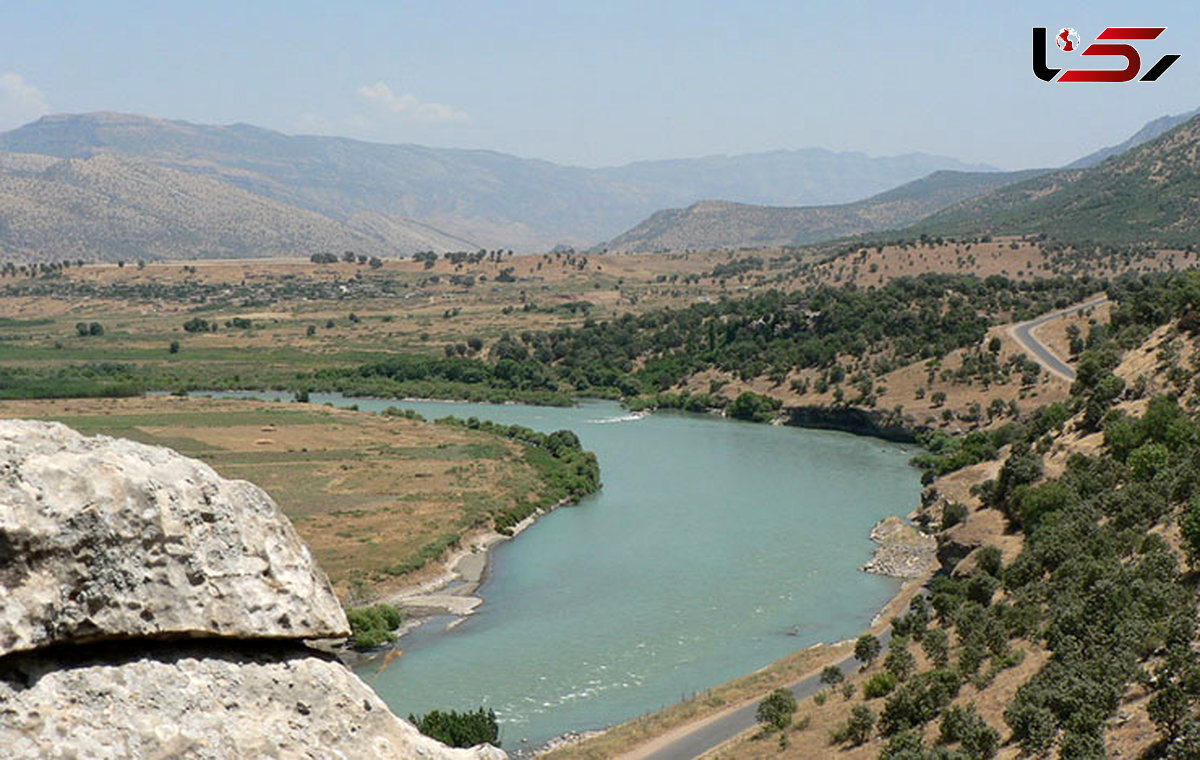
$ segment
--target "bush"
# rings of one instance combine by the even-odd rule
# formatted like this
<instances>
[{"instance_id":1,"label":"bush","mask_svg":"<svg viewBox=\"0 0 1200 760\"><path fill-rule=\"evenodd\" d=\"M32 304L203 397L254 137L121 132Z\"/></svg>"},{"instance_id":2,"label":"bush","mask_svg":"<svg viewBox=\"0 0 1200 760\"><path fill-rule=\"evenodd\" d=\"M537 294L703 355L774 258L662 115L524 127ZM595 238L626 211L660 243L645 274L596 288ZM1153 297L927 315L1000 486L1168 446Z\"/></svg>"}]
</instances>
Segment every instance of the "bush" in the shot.
<instances>
[{"instance_id":1,"label":"bush","mask_svg":"<svg viewBox=\"0 0 1200 760\"><path fill-rule=\"evenodd\" d=\"M968 509L965 505L958 502L950 502L945 505L943 509L941 528L944 530L948 529L964 521L968 514Z\"/></svg>"},{"instance_id":2,"label":"bush","mask_svg":"<svg viewBox=\"0 0 1200 760\"><path fill-rule=\"evenodd\" d=\"M460 713L453 711L444 712L435 710L423 716L417 717L410 714L409 721L415 725L421 733L434 738L451 747L467 748L484 743L499 747L499 730L493 709L484 710L481 706L477 711Z\"/></svg>"},{"instance_id":3,"label":"bush","mask_svg":"<svg viewBox=\"0 0 1200 760\"><path fill-rule=\"evenodd\" d=\"M895 688L897 681L896 677L890 672L884 671L872 675L863 685L863 694L866 699L873 699L885 696Z\"/></svg>"},{"instance_id":4,"label":"bush","mask_svg":"<svg viewBox=\"0 0 1200 760\"><path fill-rule=\"evenodd\" d=\"M780 688L773 691L759 703L756 712L756 720L768 728L782 730L791 724L793 715L797 708L797 702L792 692L787 689Z\"/></svg>"},{"instance_id":5,"label":"bush","mask_svg":"<svg viewBox=\"0 0 1200 760\"><path fill-rule=\"evenodd\" d=\"M374 648L392 642L396 639L394 632L402 623L402 616L399 610L393 606L381 603L368 607L353 608L347 611L347 618L351 626L352 634L351 642L354 648L362 650Z\"/></svg>"},{"instance_id":6,"label":"bush","mask_svg":"<svg viewBox=\"0 0 1200 760\"><path fill-rule=\"evenodd\" d=\"M853 746L859 746L870 739L876 720L874 713L866 705L855 705L852 709L850 719L831 734L831 741L835 744L849 743Z\"/></svg>"},{"instance_id":7,"label":"bush","mask_svg":"<svg viewBox=\"0 0 1200 760\"><path fill-rule=\"evenodd\" d=\"M834 665L831 665L824 668L821 673L819 679L821 684L828 685L835 685L840 683L845 680L845 676L841 669Z\"/></svg>"},{"instance_id":8,"label":"bush","mask_svg":"<svg viewBox=\"0 0 1200 760\"><path fill-rule=\"evenodd\" d=\"M762 395L747 391L742 393L728 407L727 414L735 419L757 422L769 422L782 405L782 401Z\"/></svg>"}]
</instances>

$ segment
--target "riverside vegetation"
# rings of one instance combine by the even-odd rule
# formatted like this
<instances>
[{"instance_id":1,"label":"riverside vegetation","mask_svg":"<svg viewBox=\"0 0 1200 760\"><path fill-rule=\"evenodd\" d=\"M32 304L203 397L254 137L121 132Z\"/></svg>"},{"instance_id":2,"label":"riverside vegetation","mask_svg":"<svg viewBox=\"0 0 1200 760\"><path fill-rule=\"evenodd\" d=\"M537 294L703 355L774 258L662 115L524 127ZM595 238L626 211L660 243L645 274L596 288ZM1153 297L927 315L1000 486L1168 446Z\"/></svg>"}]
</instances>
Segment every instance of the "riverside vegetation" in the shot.
<instances>
[{"instance_id":1,"label":"riverside vegetation","mask_svg":"<svg viewBox=\"0 0 1200 760\"><path fill-rule=\"evenodd\" d=\"M903 632L877 667L886 672L842 699L854 708L839 736L897 757L934 750L924 729L939 722L946 746L972 756L989 756L997 716L954 702L967 694L982 694L1008 670L1026 676L1002 712L1008 742L1034 752L1056 746L1067 756L1083 756L1104 744L1113 713L1132 691L1145 690L1148 715L1161 731L1163 752L1185 758L1193 746L1195 703L1186 666L1194 643L1182 634L1194 609L1190 580L1176 565L1184 528L1200 522L1181 511L1193 500L1191 465L1197 454L1191 360L1200 282L1192 275L1128 276L1108 282L935 275L893 278L876 290L823 286L671 307L643 308L602 320L579 313L537 311L543 328L517 332L499 326L477 341L441 324L438 340L420 341L415 331L460 318L437 303L400 339L426 344L418 358L363 347L396 316L358 307L343 320L348 336L369 320L360 344L320 343L322 351L296 349L314 318L244 308L220 315L218 332L183 331L194 312L175 310L180 349L170 349L171 330L153 333L161 346L150 354L138 329L161 321L116 318L93 335L88 315L29 314L0 325L15 350L4 358L4 393L31 396L57 379L78 379L80 395L124 395L171 380L186 389L204 383L278 385L302 393L344 381L343 389L398 393L426 387L459 397L467 391L526 393L621 395L648 406L721 407L750 419L769 419L781 400L769 387L801 395L798 385L822 383L841 405L872 409L885 394L876 381L903 364L929 366L929 383L1028 386L1044 382L1039 371L1026 383L1027 360L1005 359L986 339L991 328L1107 291L1114 304L1108 322L1095 321L1078 339L1078 378L1061 404L1030 411L1009 406L990 416L961 409L948 419L977 426L975 437L931 436L921 463L937 477L1003 458L993 482L976 490L986 508L1004 514L1022 547L1012 558L981 553L971 574L935 583L930 604L918 603L898 623ZM523 510L577 495L598 482L570 434L543 437L466 420L437 426L448 431L486 435L526 448L525 465L541 468L547 488L534 498L462 514L460 530L487 521L500 530L516 523ZM1176 331L1159 351L1166 369L1130 378L1117 373L1130 353L1151 337L1156 328ZM1066 436L1100 435L1106 450L1070 458L1054 478L1045 478L1044 458ZM686 383L714 372L721 376L698 403ZM278 325L286 340L265 352L259 324ZM1120 406L1152 397L1156 382L1170 394L1131 415ZM493 309L479 307L473 326L513 305L497 292ZM442 533L417 550L437 556L453 543ZM965 350L958 370L937 364L948 353ZM112 368L89 357L123 353ZM767 393L744 390L747 383L766 378ZM43 402L48 416L60 415L62 402ZM79 315L89 322L88 335L73 329ZM169 424L146 435L179 434ZM215 336L221 343L188 345Z\"/></svg>"},{"instance_id":2,"label":"riverside vegetation","mask_svg":"<svg viewBox=\"0 0 1200 760\"><path fill-rule=\"evenodd\" d=\"M862 636L853 650L862 668L843 684L840 671L826 667L820 676L827 689L794 707L773 694L760 703L760 722L781 738L776 748L761 741L764 731L746 734L715 754L719 757L810 757L836 747L850 757L968 759L1017 756L1100 757L1116 754L1183 759L1200 756L1200 690L1197 686L1197 570L1200 566L1200 386L1200 272L1124 281L1111 290L1117 301L1108 323L1094 325L1076 362L1078 374L1068 399L1023 422L922 458L943 477L964 468L990 474L973 476L973 510L936 497L948 479L936 479L922 514L939 533L949 572L931 580L928 597L915 595L905 612L891 619L892 640L884 653L873 635ZM965 557L952 553L965 528L990 516L1001 515L1001 531L985 534ZM554 757L591 757L587 741Z\"/></svg>"}]
</instances>

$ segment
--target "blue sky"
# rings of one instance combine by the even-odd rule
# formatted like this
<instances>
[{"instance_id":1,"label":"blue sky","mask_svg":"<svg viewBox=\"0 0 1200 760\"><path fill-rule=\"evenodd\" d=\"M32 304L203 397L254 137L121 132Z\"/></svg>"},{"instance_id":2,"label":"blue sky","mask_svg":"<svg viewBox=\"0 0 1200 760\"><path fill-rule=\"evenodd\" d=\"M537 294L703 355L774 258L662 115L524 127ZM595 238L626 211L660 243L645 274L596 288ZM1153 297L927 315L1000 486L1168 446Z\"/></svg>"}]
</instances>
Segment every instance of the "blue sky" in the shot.
<instances>
[{"instance_id":1,"label":"blue sky","mask_svg":"<svg viewBox=\"0 0 1200 760\"><path fill-rule=\"evenodd\" d=\"M45 113L113 110L210 123L247 122L291 133L334 134L388 142L486 148L577 165L614 165L634 160L815 147L887 155L922 150L1010 168L1058 164L1126 137L1151 118L1200 107L1200 3L1085 2L623 2L325 2L257 0L189 2L69 2L4 0L0 56L0 128L9 128ZM1075 27L1086 45L1106 26L1168 26L1161 40L1141 44L1144 71L1163 53L1182 53L1182 58L1156 84L1044 84L1030 72L1030 27ZM1051 50L1050 65L1104 67Z\"/></svg>"}]
</instances>

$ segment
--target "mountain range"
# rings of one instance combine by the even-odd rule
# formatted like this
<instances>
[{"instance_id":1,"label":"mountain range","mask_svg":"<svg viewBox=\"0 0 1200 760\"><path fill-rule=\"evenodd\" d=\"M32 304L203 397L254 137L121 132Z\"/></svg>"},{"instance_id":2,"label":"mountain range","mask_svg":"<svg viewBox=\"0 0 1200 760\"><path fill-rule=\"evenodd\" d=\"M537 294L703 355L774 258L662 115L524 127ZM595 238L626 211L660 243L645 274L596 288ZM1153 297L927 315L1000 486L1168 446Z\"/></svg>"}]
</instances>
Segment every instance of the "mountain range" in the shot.
<instances>
[{"instance_id":1,"label":"mountain range","mask_svg":"<svg viewBox=\"0 0 1200 760\"><path fill-rule=\"evenodd\" d=\"M1114 155L1087 169L1070 168L1045 174L961 202L928 217L908 230L912 233L949 234L1043 234L1074 246L1123 245L1184 249L1200 244L1200 114L1141 144Z\"/></svg>"},{"instance_id":2,"label":"mountain range","mask_svg":"<svg viewBox=\"0 0 1200 760\"><path fill-rule=\"evenodd\" d=\"M1154 119L1126 141L1075 160L1064 168L1002 172L940 156L917 154L879 158L816 149L635 163L591 170L489 151L378 144L334 137L292 136L248 125L211 126L114 113L50 116L0 135L0 256L18 260L89 259L167 259L294 255L347 250L370 255L491 248L543 251L560 244L617 252L796 245L895 229L952 234L1051 232L1063 238L1127 243L1189 245L1200 230L1196 168L1197 112Z\"/></svg>"},{"instance_id":3,"label":"mountain range","mask_svg":"<svg viewBox=\"0 0 1200 760\"><path fill-rule=\"evenodd\" d=\"M715 196L745 203L824 204L851 201L941 170L985 171L990 167L922 153L880 158L817 149L633 163L622 167L588 169L486 151L378 144L336 137L292 136L248 125L212 126L115 113L48 116L0 136L0 251L13 258L173 258L278 255L347 249L373 254L494 248L545 250L559 243L583 247L611 237L659 209Z\"/></svg>"},{"instance_id":4,"label":"mountain range","mask_svg":"<svg viewBox=\"0 0 1200 760\"><path fill-rule=\"evenodd\" d=\"M848 236L906 228L914 224L918 230L965 233L978 231L976 215L987 209L991 216L988 231L1026 232L1015 209L1045 191L1049 185L1064 186L1094 167L1098 175L1108 159L1120 156L1176 128L1200 114L1200 110L1154 119L1122 143L1101 149L1068 164L1063 171L1040 169L1011 172L983 172L941 171L853 203L794 207L760 206L706 200L687 207L662 210L598 248L618 252L784 246L819 242ZM1045 228L1056 225L1053 216L1044 220ZM1081 218L1080 226L1087 229L1089 221ZM1002 210L1011 215L1002 219Z\"/></svg>"}]
</instances>

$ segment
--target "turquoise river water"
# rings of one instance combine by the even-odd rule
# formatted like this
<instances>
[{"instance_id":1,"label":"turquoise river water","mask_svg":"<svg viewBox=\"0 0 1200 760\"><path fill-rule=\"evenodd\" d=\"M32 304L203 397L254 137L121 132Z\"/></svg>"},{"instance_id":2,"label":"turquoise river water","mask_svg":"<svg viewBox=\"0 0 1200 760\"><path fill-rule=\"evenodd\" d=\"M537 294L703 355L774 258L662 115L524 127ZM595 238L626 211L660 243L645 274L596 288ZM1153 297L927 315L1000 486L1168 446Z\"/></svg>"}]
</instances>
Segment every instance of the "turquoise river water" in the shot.
<instances>
[{"instance_id":1,"label":"turquoise river water","mask_svg":"<svg viewBox=\"0 0 1200 760\"><path fill-rule=\"evenodd\" d=\"M358 671L399 715L488 706L497 711L505 749L521 750L568 731L599 728L664 707L699 691L753 671L796 649L857 635L897 590L897 582L858 571L871 554L870 529L880 517L907 512L919 502L919 473L908 464L913 448L848 434L728 421L715 416L668 413L634 416L612 402L586 402L574 408L360 399L313 393L312 403L356 404L365 412L393 406L414 409L430 419L451 414L525 425L543 431L571 428L599 458L604 489L577 505L559 509L493 551L489 574L478 593L485 601L478 611L447 631L451 618L436 618L402 639L403 656L381 672L370 662Z\"/></svg>"}]
</instances>

